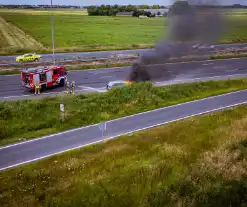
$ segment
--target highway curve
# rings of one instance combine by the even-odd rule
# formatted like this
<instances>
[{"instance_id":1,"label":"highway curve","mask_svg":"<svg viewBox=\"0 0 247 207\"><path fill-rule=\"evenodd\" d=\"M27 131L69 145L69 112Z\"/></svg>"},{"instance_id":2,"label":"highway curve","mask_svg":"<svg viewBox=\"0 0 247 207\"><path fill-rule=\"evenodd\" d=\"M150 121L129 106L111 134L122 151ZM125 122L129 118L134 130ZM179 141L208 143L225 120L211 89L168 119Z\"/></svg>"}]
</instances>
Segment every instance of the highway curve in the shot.
<instances>
[{"instance_id":1,"label":"highway curve","mask_svg":"<svg viewBox=\"0 0 247 207\"><path fill-rule=\"evenodd\" d=\"M100 142L104 139L111 139L121 135L126 134L171 122L194 116L243 104L247 104L247 90L241 90L243 91L234 92L222 95L207 98L199 100L176 105L134 115L114 120L108 121L106 124L105 136L103 138L98 124L70 130L68 131L42 137L24 142L6 146L0 148L0 171L27 163L35 161L70 150L83 147L84 146Z\"/></svg>"},{"instance_id":2,"label":"highway curve","mask_svg":"<svg viewBox=\"0 0 247 207\"><path fill-rule=\"evenodd\" d=\"M218 60L212 61L199 61L179 63L172 63L157 65L150 65L149 68L151 71L154 67L157 69L167 67L167 72L166 76L160 78L153 81L159 83L168 84L178 82L183 82L197 80L205 80L214 78L225 79L230 78L245 77L247 74L247 58L241 58L237 59ZM75 80L77 85L76 90L82 92L88 93L89 92L97 92L104 91L106 85L109 81L118 80L122 80L127 78L130 71L130 67L120 67L122 68L99 69L79 71L69 71L68 77L69 81ZM20 75L0 75L0 100L10 100L32 96L32 93L25 89L21 85L21 79ZM60 92L66 90L62 87L56 87L46 91L47 95Z\"/></svg>"}]
</instances>

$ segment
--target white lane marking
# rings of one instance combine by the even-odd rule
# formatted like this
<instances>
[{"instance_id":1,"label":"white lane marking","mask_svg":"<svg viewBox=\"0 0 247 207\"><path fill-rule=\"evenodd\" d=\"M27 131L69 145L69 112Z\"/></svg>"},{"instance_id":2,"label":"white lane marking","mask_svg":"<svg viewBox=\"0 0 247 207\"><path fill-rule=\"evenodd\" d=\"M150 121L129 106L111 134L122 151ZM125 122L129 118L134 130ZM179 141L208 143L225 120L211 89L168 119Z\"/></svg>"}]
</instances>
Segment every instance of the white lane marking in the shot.
<instances>
[{"instance_id":1,"label":"white lane marking","mask_svg":"<svg viewBox=\"0 0 247 207\"><path fill-rule=\"evenodd\" d=\"M197 60L193 61L184 62L172 63L156 64L153 65L166 65L183 64L196 63L211 62L222 61L226 61L240 59L244 60L246 59L247 61L247 58L243 58L245 57L241 58L233 58L225 59L209 60L203 60L195 61ZM67 72L78 72L78 73L90 71L95 71L106 70L119 69L130 67L131 66L122 66L124 67L120 67L106 68L94 69L78 70L70 70ZM21 74L16 74L16 76L18 76ZM4 76L6 75L1 75ZM103 71L105 72L107 71ZM15 76L14 74L13 76Z\"/></svg>"},{"instance_id":2,"label":"white lane marking","mask_svg":"<svg viewBox=\"0 0 247 207\"><path fill-rule=\"evenodd\" d=\"M100 77L100 79L109 78L114 77L112 76L102 76L104 77Z\"/></svg>"},{"instance_id":3,"label":"white lane marking","mask_svg":"<svg viewBox=\"0 0 247 207\"><path fill-rule=\"evenodd\" d=\"M165 107L160 108L153 110L139 113L128 116L123 117L112 120L107 121L108 123L122 119L123 119L136 116L143 114L150 113L161 110L166 109L168 109L173 107L180 106L192 103L199 102L205 100L213 99L219 97L225 96L242 92L247 91L247 89L244 89L244 90L232 92L215 96L207 97L202 99L191 101L186 102L178 104ZM98 123L96 124L85 126L78 128L73 129L62 132L57 133L41 137L26 141L21 142L14 144L8 145L1 147L0 146L0 150L6 148L8 148L14 146L31 142L36 141L42 139L44 139L58 135L60 135L64 134L78 130L85 128L87 128L92 126L96 126Z\"/></svg>"},{"instance_id":4,"label":"white lane marking","mask_svg":"<svg viewBox=\"0 0 247 207\"><path fill-rule=\"evenodd\" d=\"M242 70L240 69L242 68L238 68L234 69L228 69L227 71L231 72L236 71Z\"/></svg>"},{"instance_id":5,"label":"white lane marking","mask_svg":"<svg viewBox=\"0 0 247 207\"><path fill-rule=\"evenodd\" d=\"M27 97L31 96L29 97L45 97L41 95L45 95L58 94L62 94L66 92L67 91L60 91L58 92L48 92L50 93L45 92L40 94L40 96L36 96L33 94L27 95L13 96L0 97L0 99L5 99L14 98ZM78 92L78 90L74 91L77 92Z\"/></svg>"},{"instance_id":6,"label":"white lane marking","mask_svg":"<svg viewBox=\"0 0 247 207\"><path fill-rule=\"evenodd\" d=\"M204 63L206 64L202 64L202 66L213 65L215 63Z\"/></svg>"},{"instance_id":7,"label":"white lane marking","mask_svg":"<svg viewBox=\"0 0 247 207\"><path fill-rule=\"evenodd\" d=\"M211 62L224 61L229 61L237 59L243 59L241 60L245 59L244 60L246 59L247 61L247 58L231 58L227 59L223 59L209 60L198 60L185 62L171 63L164 63L169 65L172 64L181 64L196 63ZM162 64L155 64L158 65L164 65Z\"/></svg>"},{"instance_id":8,"label":"white lane marking","mask_svg":"<svg viewBox=\"0 0 247 207\"><path fill-rule=\"evenodd\" d=\"M160 84L160 86L165 85L166 85L167 82L179 83L194 80L208 80L216 78L231 77L238 77L247 76L247 73L243 73L245 74L235 74L231 75L215 76L199 78L185 79L177 79L170 81L155 82L154 84ZM91 90L100 92L106 92L103 88L103 91L102 90L103 86L102 88L96 88L85 86L77 86L83 89L78 91L82 92L80 91L85 90ZM0 97L0 99L4 99L15 98L22 97L35 96L33 95L22 95L20 96L14 96ZM55 94L64 93L65 91L61 92L56 92L44 93L42 93L46 95ZM237 70L239 69L234 69ZM77 90L76 91L77 93Z\"/></svg>"},{"instance_id":9,"label":"white lane marking","mask_svg":"<svg viewBox=\"0 0 247 207\"><path fill-rule=\"evenodd\" d=\"M223 69L227 67L225 66L216 66L212 68L215 69L220 68Z\"/></svg>"},{"instance_id":10,"label":"white lane marking","mask_svg":"<svg viewBox=\"0 0 247 207\"><path fill-rule=\"evenodd\" d=\"M22 97L33 96L31 95L22 95L20 96L12 96L2 97L0 98L6 99L11 98Z\"/></svg>"},{"instance_id":11,"label":"white lane marking","mask_svg":"<svg viewBox=\"0 0 247 207\"><path fill-rule=\"evenodd\" d=\"M69 73L72 72L75 74L75 73L79 73L77 74L84 72L88 72L92 74L100 74L109 72L106 70L122 69L130 67L131 66L120 66L122 67L118 67L104 68L89 69L81 70L70 70L68 71Z\"/></svg>"},{"instance_id":12,"label":"white lane marking","mask_svg":"<svg viewBox=\"0 0 247 207\"><path fill-rule=\"evenodd\" d=\"M92 91L92 89L86 88L82 88L84 89L80 90L80 92L85 91Z\"/></svg>"},{"instance_id":13,"label":"white lane marking","mask_svg":"<svg viewBox=\"0 0 247 207\"><path fill-rule=\"evenodd\" d=\"M95 88L87 86L77 86L83 89L81 90L89 90L98 91L98 88Z\"/></svg>"},{"instance_id":14,"label":"white lane marking","mask_svg":"<svg viewBox=\"0 0 247 207\"><path fill-rule=\"evenodd\" d=\"M200 115L201 115L212 112L217 111L224 109L229 108L240 105L246 104L247 102L246 100L245 102L243 102L226 106L225 107L221 107L214 109L198 113L196 113L191 115L176 119L170 121L164 122L146 127L144 127L139 129L133 130L123 133L115 134L117 135L113 136L104 139L100 139L94 142L93 142L68 149L64 150L54 153L49 154L45 156L43 156L16 164L12 165L2 168L0 168L0 172L1 171L11 168L16 167L21 165L30 163L36 161L53 156L59 154L73 150L85 147L91 145L99 143L104 141L113 139L120 136L126 135L131 133L148 129L162 125L185 119Z\"/></svg>"},{"instance_id":15,"label":"white lane marking","mask_svg":"<svg viewBox=\"0 0 247 207\"><path fill-rule=\"evenodd\" d=\"M91 127L98 125L99 124L93 124L91 125L85 126L78 128L76 128L62 132L56 133L50 135L44 136L37 138L26 141L20 142L13 144L8 145L1 147L0 146L0 150L16 146L32 142L40 140L45 139L56 136L64 134L73 132L79 130Z\"/></svg>"},{"instance_id":16,"label":"white lane marking","mask_svg":"<svg viewBox=\"0 0 247 207\"><path fill-rule=\"evenodd\" d=\"M107 92L107 90L103 87L101 88L100 89L99 87L98 92Z\"/></svg>"},{"instance_id":17,"label":"white lane marking","mask_svg":"<svg viewBox=\"0 0 247 207\"><path fill-rule=\"evenodd\" d=\"M33 95L35 94L31 94L29 95L24 95L16 96L12 96L0 97L0 99L7 99L14 98L29 97L37 97ZM97 89L99 88L95 88L86 86L77 86L83 89L81 90L77 90L74 92L82 92L84 90L89 90L98 91L102 88ZM61 94L66 93L66 91L61 91L59 92L55 92L45 93L41 93L40 97L45 97L41 95Z\"/></svg>"},{"instance_id":18,"label":"white lane marking","mask_svg":"<svg viewBox=\"0 0 247 207\"><path fill-rule=\"evenodd\" d=\"M232 92L219 95L208 97L192 101L190 101L178 104L165 107L156 109L149 111L139 113L124 117L118 118L113 120L109 120L108 122L112 122L117 120L124 119L131 117L140 115L150 113L157 111L164 110L162 109L167 109L179 106L188 104L193 103L200 102L206 100L212 99L220 97L234 94L242 92L247 91L247 89L243 89L245 90L236 91Z\"/></svg>"},{"instance_id":19,"label":"white lane marking","mask_svg":"<svg viewBox=\"0 0 247 207\"><path fill-rule=\"evenodd\" d=\"M246 76L247 76L247 73L243 74L237 74L229 75L215 76L209 77L211 76L199 78L187 79L188 80L203 80L210 79L221 78L226 77L224 78L229 77L237 77L241 76L239 77Z\"/></svg>"},{"instance_id":20,"label":"white lane marking","mask_svg":"<svg viewBox=\"0 0 247 207\"><path fill-rule=\"evenodd\" d=\"M166 82L168 82L179 83L188 81L201 80L208 80L218 78L236 77L236 78L240 77L247 76L247 73L242 73L244 74L237 74L229 75L215 76L211 76L199 78L194 78L190 79L192 78L187 79L189 78L185 79L187 78L183 79L175 79L171 81L166 81L159 82L155 82L156 84L160 84L162 87L162 84L166 85Z\"/></svg>"},{"instance_id":21,"label":"white lane marking","mask_svg":"<svg viewBox=\"0 0 247 207\"><path fill-rule=\"evenodd\" d=\"M34 94L30 95L13 96L1 97L0 98L5 99L13 98L24 97L33 96L34 98ZM49 93L43 93L39 94L42 96L43 95L58 94L60 92L51 92Z\"/></svg>"},{"instance_id":22,"label":"white lane marking","mask_svg":"<svg viewBox=\"0 0 247 207\"><path fill-rule=\"evenodd\" d=\"M87 86L77 86L83 89L81 90L90 90L100 92L105 92L108 91L104 88L106 87L96 88L95 88Z\"/></svg>"}]
</instances>

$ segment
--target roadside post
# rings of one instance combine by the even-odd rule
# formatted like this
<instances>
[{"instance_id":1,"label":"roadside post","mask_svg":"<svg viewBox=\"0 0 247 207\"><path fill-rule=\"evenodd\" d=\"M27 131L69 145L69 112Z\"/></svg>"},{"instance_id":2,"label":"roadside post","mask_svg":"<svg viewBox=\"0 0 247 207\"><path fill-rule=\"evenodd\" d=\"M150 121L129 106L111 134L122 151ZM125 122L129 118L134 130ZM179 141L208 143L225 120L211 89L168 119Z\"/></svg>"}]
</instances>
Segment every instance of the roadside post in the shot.
<instances>
[{"instance_id":1,"label":"roadside post","mask_svg":"<svg viewBox=\"0 0 247 207\"><path fill-rule=\"evenodd\" d=\"M51 0L51 6L50 4L51 10L51 20L52 34L52 45L53 59L53 63L55 66L56 62L55 57L55 53L54 38L54 24L53 9L53 0Z\"/></svg>"},{"instance_id":2,"label":"roadside post","mask_svg":"<svg viewBox=\"0 0 247 207\"><path fill-rule=\"evenodd\" d=\"M99 123L99 129L101 130L102 134L102 139L103 139L105 134L106 128L106 122L103 122Z\"/></svg>"},{"instance_id":3,"label":"roadside post","mask_svg":"<svg viewBox=\"0 0 247 207\"><path fill-rule=\"evenodd\" d=\"M60 104L60 120L63 124L64 120L64 104Z\"/></svg>"}]
</instances>

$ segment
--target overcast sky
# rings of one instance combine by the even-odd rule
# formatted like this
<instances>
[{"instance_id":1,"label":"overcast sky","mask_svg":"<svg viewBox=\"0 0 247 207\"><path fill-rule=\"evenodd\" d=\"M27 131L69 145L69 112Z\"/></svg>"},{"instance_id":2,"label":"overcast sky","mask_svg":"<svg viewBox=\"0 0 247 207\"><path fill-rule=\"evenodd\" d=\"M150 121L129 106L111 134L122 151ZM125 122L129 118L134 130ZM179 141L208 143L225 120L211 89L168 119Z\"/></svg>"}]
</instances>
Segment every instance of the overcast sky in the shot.
<instances>
[{"instance_id":1,"label":"overcast sky","mask_svg":"<svg viewBox=\"0 0 247 207\"><path fill-rule=\"evenodd\" d=\"M53 4L68 5L85 5L83 6L89 5L93 5L108 4L112 5L113 4L125 4L123 5L130 4L138 4L136 5L143 4L154 4L165 5L169 5L174 1L172 0L151 0L153 1L147 0L100 0L69 0L71 1L65 0L53 0ZM31 5L38 4L50 4L50 0L1 0L0 3L1 4L27 4ZM221 2L221 4L228 4L226 5L238 4L247 5L247 0L217 0ZM202 1L206 1L208 0L204 0Z\"/></svg>"}]
</instances>

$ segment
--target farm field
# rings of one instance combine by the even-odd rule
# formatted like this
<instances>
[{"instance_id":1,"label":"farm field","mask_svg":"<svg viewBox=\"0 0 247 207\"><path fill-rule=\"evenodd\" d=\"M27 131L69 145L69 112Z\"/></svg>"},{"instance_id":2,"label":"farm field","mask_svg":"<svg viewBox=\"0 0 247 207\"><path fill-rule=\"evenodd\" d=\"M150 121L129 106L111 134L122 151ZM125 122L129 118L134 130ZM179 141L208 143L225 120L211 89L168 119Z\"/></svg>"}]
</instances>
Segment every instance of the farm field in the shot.
<instances>
[{"instance_id":1,"label":"farm field","mask_svg":"<svg viewBox=\"0 0 247 207\"><path fill-rule=\"evenodd\" d=\"M247 168L246 164L247 138L247 110L246 105L212 114L191 118L118 138L104 143L69 152L0 173L0 201L3 206L59 206L63 207L67 206L148 207L164 206L209 207L222 206L226 207L237 206L246 206L247 200Z\"/></svg>"},{"instance_id":2,"label":"farm field","mask_svg":"<svg viewBox=\"0 0 247 207\"><path fill-rule=\"evenodd\" d=\"M232 43L234 42L235 43L247 42L247 14L245 15L235 15L227 16L228 23L227 27L227 31L222 37L221 42Z\"/></svg>"},{"instance_id":3,"label":"farm field","mask_svg":"<svg viewBox=\"0 0 247 207\"><path fill-rule=\"evenodd\" d=\"M0 9L0 12L3 13L16 13L20 14L20 13L24 14L39 15L50 15L50 10L48 9L42 9L44 10L38 9ZM55 15L88 15L87 10L85 9L60 9L54 8L53 13Z\"/></svg>"},{"instance_id":4,"label":"farm field","mask_svg":"<svg viewBox=\"0 0 247 207\"><path fill-rule=\"evenodd\" d=\"M35 49L40 50L44 49L43 45L38 41L37 41L31 36L27 34L17 27L12 24L7 22L0 16L0 29L1 27L0 35L1 45L0 43L0 48L4 48L3 49L7 47L10 51L14 49L17 50L26 49L30 49L37 48Z\"/></svg>"},{"instance_id":5,"label":"farm field","mask_svg":"<svg viewBox=\"0 0 247 207\"><path fill-rule=\"evenodd\" d=\"M155 42L165 35L167 26L166 20L162 18L158 18L142 19L130 17L95 17L85 15L85 11L55 11L54 24L55 22L55 45L57 52L105 50L126 49L145 48L152 47ZM40 52L51 51L51 20L48 11L24 10L16 10L10 11L4 10L0 10L0 14L6 21L15 25L26 33L30 35L44 46L43 51L39 48L33 46L33 50ZM247 16L242 10L238 11L234 10L234 12L228 12L228 31L222 37L220 43L242 42L247 42ZM1 53L12 53L25 52L24 47L21 51L16 48L6 46L0 45ZM1 27L1 32L4 33L4 28ZM1 40L1 44L5 44ZM29 51L28 47L25 51Z\"/></svg>"},{"instance_id":6,"label":"farm field","mask_svg":"<svg viewBox=\"0 0 247 207\"><path fill-rule=\"evenodd\" d=\"M144 47L149 44L150 46L159 37L161 37L161 33L163 29L163 21L160 19L154 19L142 20L137 18L127 17L97 17L73 15L58 15L54 17L55 33L55 45L57 49L61 51L65 50L79 50L84 51L91 50L95 50L131 48L137 47L143 45ZM4 14L0 14L8 21L14 24L27 33L30 34L37 40L47 47L51 47L51 22L50 15L33 15L33 16L25 14Z\"/></svg>"}]
</instances>

